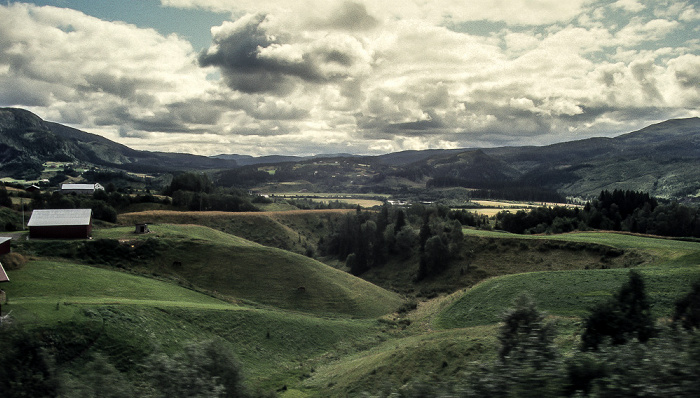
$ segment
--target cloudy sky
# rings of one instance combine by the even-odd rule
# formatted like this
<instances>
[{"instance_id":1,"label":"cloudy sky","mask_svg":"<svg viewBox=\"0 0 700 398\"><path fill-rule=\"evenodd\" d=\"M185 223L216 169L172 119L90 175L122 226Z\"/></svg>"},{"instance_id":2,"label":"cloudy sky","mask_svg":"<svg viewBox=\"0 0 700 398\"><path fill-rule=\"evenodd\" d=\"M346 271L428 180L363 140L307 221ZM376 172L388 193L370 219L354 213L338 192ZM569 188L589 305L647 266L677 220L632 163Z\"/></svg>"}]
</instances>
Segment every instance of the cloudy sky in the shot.
<instances>
[{"instance_id":1,"label":"cloudy sky","mask_svg":"<svg viewBox=\"0 0 700 398\"><path fill-rule=\"evenodd\" d=\"M24 107L44 118L98 134L137 149L185 152L207 155L230 153L257 155L339 153L376 154L409 149L486 147L506 145L540 145L595 136L612 136L672 118L700 116L700 5L698 1L632 0L607 1L589 0L295 0L55 0L23 2L4 0L0 6L0 106Z\"/></svg>"}]
</instances>

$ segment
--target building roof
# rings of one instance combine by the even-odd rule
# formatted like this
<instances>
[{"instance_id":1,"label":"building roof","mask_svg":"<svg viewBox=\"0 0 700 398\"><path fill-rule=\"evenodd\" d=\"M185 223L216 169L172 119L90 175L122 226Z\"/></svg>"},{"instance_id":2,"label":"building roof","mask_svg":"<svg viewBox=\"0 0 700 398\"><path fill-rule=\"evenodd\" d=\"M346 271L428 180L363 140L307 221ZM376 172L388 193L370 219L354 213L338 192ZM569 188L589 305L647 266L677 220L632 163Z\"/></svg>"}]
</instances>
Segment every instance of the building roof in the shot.
<instances>
[{"instance_id":1,"label":"building roof","mask_svg":"<svg viewBox=\"0 0 700 398\"><path fill-rule=\"evenodd\" d=\"M2 244L12 239L11 237L0 237L0 244Z\"/></svg>"},{"instance_id":2,"label":"building roof","mask_svg":"<svg viewBox=\"0 0 700 398\"><path fill-rule=\"evenodd\" d=\"M69 183L65 184L62 184L61 187L62 190L92 190L96 189L96 184L76 184Z\"/></svg>"},{"instance_id":3,"label":"building roof","mask_svg":"<svg viewBox=\"0 0 700 398\"><path fill-rule=\"evenodd\" d=\"M49 210L34 210L28 223L27 226L31 227L44 226L63 226L90 225L91 221L92 209L51 209Z\"/></svg>"},{"instance_id":4,"label":"building roof","mask_svg":"<svg viewBox=\"0 0 700 398\"><path fill-rule=\"evenodd\" d=\"M10 281L1 263L0 266L0 282L8 282Z\"/></svg>"}]
</instances>

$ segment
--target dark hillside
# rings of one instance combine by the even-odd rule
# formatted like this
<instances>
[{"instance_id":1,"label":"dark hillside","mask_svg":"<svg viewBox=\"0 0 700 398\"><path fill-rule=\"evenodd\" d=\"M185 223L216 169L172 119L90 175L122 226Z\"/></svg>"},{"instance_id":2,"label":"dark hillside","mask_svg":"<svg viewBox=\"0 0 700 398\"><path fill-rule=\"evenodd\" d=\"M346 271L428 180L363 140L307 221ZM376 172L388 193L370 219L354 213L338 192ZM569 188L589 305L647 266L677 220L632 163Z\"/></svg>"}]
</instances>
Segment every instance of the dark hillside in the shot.
<instances>
[{"instance_id":1,"label":"dark hillside","mask_svg":"<svg viewBox=\"0 0 700 398\"><path fill-rule=\"evenodd\" d=\"M216 159L188 154L162 153L134 150L100 136L55 123L44 121L38 116L28 111L14 108L0 108L0 173L17 177L31 176L42 169L42 164L47 161L70 162L78 161L101 166L105 166L132 171L166 171L190 169L228 168L238 166L234 160Z\"/></svg>"}]
</instances>

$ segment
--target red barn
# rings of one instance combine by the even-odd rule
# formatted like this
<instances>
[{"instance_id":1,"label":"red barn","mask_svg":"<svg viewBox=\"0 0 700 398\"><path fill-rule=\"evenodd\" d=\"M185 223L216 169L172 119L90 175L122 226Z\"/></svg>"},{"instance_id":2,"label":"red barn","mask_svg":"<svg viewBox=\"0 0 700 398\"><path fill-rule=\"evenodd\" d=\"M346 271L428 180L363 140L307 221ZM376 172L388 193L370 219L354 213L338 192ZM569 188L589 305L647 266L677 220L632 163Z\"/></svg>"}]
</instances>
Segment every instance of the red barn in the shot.
<instances>
[{"instance_id":1,"label":"red barn","mask_svg":"<svg viewBox=\"0 0 700 398\"><path fill-rule=\"evenodd\" d=\"M11 244L10 246L11 238L5 237L0 237L0 255L10 253L11 249Z\"/></svg>"},{"instance_id":2,"label":"red barn","mask_svg":"<svg viewBox=\"0 0 700 398\"><path fill-rule=\"evenodd\" d=\"M76 239L86 239L90 237L92 228L92 209L53 209L51 210L34 210L28 223L30 238Z\"/></svg>"}]
</instances>

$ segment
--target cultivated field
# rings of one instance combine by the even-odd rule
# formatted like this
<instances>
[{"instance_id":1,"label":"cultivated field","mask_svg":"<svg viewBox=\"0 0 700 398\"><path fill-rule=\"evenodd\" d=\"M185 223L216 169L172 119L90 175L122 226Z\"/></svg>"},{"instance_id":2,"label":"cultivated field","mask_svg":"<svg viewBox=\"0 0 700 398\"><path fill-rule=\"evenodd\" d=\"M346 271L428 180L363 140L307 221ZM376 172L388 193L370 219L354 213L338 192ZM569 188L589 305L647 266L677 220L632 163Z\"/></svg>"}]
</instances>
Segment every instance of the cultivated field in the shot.
<instances>
[{"instance_id":1,"label":"cultivated field","mask_svg":"<svg viewBox=\"0 0 700 398\"><path fill-rule=\"evenodd\" d=\"M546 206L582 207L577 205L558 203L536 202L501 201L483 200L472 200L471 202L481 206L480 208L476 208L471 210L479 214L489 216L493 216L502 211L509 211L514 213L521 210L526 211L534 208Z\"/></svg>"}]
</instances>

